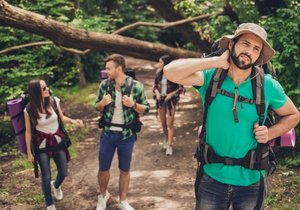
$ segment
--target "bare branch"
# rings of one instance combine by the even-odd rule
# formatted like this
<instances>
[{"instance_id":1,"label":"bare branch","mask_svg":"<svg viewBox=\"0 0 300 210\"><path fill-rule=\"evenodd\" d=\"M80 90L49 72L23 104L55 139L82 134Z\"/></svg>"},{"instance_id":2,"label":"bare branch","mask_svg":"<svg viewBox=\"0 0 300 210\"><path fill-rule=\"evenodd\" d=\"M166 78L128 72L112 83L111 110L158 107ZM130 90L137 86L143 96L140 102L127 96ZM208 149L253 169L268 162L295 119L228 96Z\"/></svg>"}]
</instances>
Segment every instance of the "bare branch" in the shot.
<instances>
[{"instance_id":1,"label":"bare branch","mask_svg":"<svg viewBox=\"0 0 300 210\"><path fill-rule=\"evenodd\" d=\"M58 46L60 47L66 51L67 51L74 54L78 55L83 56L90 52L92 50L88 49L87 49L83 51L72 48L67 48L62 46Z\"/></svg>"},{"instance_id":2,"label":"bare branch","mask_svg":"<svg viewBox=\"0 0 300 210\"><path fill-rule=\"evenodd\" d=\"M42 42L37 42L25 44L15 46L11 47L5 49L0 51L0 54L5 54L5 53L20 49L30 47L37 46L46 45L53 44L53 42L49 41L40 41Z\"/></svg>"},{"instance_id":3,"label":"bare branch","mask_svg":"<svg viewBox=\"0 0 300 210\"><path fill-rule=\"evenodd\" d=\"M224 12L222 9L221 11L209 14L201 15L191 18L189 18L173 22L170 22L170 24L164 28L175 27L173 26L183 25L188 23L193 22L200 20L206 19L213 16L219 16L224 14Z\"/></svg>"},{"instance_id":4,"label":"bare branch","mask_svg":"<svg viewBox=\"0 0 300 210\"><path fill-rule=\"evenodd\" d=\"M15 46L11 47L5 49L0 51L0 54L4 54L9 52L21 49L30 47L46 45L50 45L55 44L51 41L43 41L39 42L36 42L25 44ZM73 53L73 54L77 54L82 56L90 52L90 49L85 50L83 51L71 48L67 48L62 46L57 46L67 51Z\"/></svg>"},{"instance_id":5,"label":"bare branch","mask_svg":"<svg viewBox=\"0 0 300 210\"><path fill-rule=\"evenodd\" d=\"M141 26L151 27L155 27L164 29L177 26L186 24L192 22L209 18L209 17L223 15L224 13L223 9L222 11L214 13L204 15L200 15L192 18L183 19L178 21L163 23L142 22L137 22L123 27L119 29L112 33L113 34L120 34L128 30Z\"/></svg>"},{"instance_id":6,"label":"bare branch","mask_svg":"<svg viewBox=\"0 0 300 210\"><path fill-rule=\"evenodd\" d=\"M121 34L126 31L131 29L136 28L140 26L155 27L160 28L164 28L166 24L167 23L159 23L143 22L137 22L132 24L131 24L123 27L113 32L112 34Z\"/></svg>"}]
</instances>

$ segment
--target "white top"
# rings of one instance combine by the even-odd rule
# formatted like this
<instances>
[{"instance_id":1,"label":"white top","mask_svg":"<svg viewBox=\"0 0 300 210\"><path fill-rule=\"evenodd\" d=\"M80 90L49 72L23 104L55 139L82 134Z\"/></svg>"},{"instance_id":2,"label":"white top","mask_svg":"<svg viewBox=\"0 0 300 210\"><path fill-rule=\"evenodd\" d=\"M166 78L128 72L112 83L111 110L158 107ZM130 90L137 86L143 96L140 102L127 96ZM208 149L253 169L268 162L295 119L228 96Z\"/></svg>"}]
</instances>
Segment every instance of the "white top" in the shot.
<instances>
[{"instance_id":1,"label":"white top","mask_svg":"<svg viewBox=\"0 0 300 210\"><path fill-rule=\"evenodd\" d=\"M59 126L58 119L58 117L56 113L52 107L51 106L52 113L49 118L46 118L46 114L38 112L40 119L37 119L37 124L35 129L38 131L48 134L52 133L56 133L57 130ZM46 144L46 142L47 141L43 140L39 148L45 148ZM59 105L60 99L56 97L55 97L54 98L58 107L61 105ZM58 143L62 142L61 141L61 139L59 136L55 136ZM24 112L27 112L26 108L25 107Z\"/></svg>"},{"instance_id":2,"label":"white top","mask_svg":"<svg viewBox=\"0 0 300 210\"><path fill-rule=\"evenodd\" d=\"M165 75L162 76L161 85L161 95L166 95L167 93L167 77L166 79Z\"/></svg>"},{"instance_id":3,"label":"white top","mask_svg":"<svg viewBox=\"0 0 300 210\"><path fill-rule=\"evenodd\" d=\"M118 124L122 124L123 126L124 122L123 108L122 103L122 95L120 91L116 90L116 93L115 104L113 116L111 122L112 123ZM110 130L116 131L120 131L124 130L120 127L112 126L111 125Z\"/></svg>"}]
</instances>

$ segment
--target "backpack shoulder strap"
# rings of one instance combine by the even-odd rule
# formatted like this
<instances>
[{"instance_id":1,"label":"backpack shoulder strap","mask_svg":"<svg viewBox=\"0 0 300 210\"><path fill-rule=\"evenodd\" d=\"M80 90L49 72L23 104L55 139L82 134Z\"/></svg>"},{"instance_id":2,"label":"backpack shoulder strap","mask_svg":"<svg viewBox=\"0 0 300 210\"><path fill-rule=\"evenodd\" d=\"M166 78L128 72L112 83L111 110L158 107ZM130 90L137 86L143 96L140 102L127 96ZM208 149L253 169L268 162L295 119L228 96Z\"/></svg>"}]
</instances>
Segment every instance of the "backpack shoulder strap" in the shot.
<instances>
[{"instance_id":1,"label":"backpack shoulder strap","mask_svg":"<svg viewBox=\"0 0 300 210\"><path fill-rule=\"evenodd\" d=\"M59 114L57 103L54 97L51 96L50 100L52 101L50 102L52 107L57 115L57 119L58 119L59 126L63 133L65 134L67 133L65 129L64 124Z\"/></svg>"},{"instance_id":2,"label":"backpack shoulder strap","mask_svg":"<svg viewBox=\"0 0 300 210\"><path fill-rule=\"evenodd\" d=\"M253 77L255 78L251 80L252 86L253 96L255 100L256 107L258 116L259 116L259 125L263 125L265 109L266 107L265 103L264 90L264 72L262 68L258 67L254 67L251 73L251 77Z\"/></svg>"},{"instance_id":3,"label":"backpack shoulder strap","mask_svg":"<svg viewBox=\"0 0 300 210\"><path fill-rule=\"evenodd\" d=\"M130 96L134 81L132 77L128 76L127 75L126 84L125 95L127 95L129 97Z\"/></svg>"},{"instance_id":4,"label":"backpack shoulder strap","mask_svg":"<svg viewBox=\"0 0 300 210\"><path fill-rule=\"evenodd\" d=\"M208 109L208 107L212 102L216 96L218 89L220 89L222 84L224 80L227 75L227 71L222 69L216 69L211 79L205 96L205 105Z\"/></svg>"},{"instance_id":5,"label":"backpack shoulder strap","mask_svg":"<svg viewBox=\"0 0 300 210\"><path fill-rule=\"evenodd\" d=\"M31 108L30 107L30 103L29 103L27 104L26 104L25 108L29 117L31 127L31 131L33 132L35 128L35 126L32 119Z\"/></svg>"},{"instance_id":6,"label":"backpack shoulder strap","mask_svg":"<svg viewBox=\"0 0 300 210\"><path fill-rule=\"evenodd\" d=\"M113 82L111 80L107 79L104 80L104 85L106 93L104 94L108 94L112 96L113 84ZM111 104L111 103L107 106L105 106L103 111L107 110L109 106L110 108Z\"/></svg>"},{"instance_id":7,"label":"backpack shoulder strap","mask_svg":"<svg viewBox=\"0 0 300 210\"><path fill-rule=\"evenodd\" d=\"M52 107L54 110L58 117L59 118L60 118L58 108L56 101L54 97L51 97L50 99L51 103L50 101Z\"/></svg>"},{"instance_id":8,"label":"backpack shoulder strap","mask_svg":"<svg viewBox=\"0 0 300 210\"><path fill-rule=\"evenodd\" d=\"M206 131L206 122L208 110L209 105L210 105L215 98L217 93L218 89L220 89L222 84L225 79L225 78L227 75L227 70L221 69L216 69L214 73L213 74L208 87L205 95L205 99L203 115L203 124L202 131L199 137L201 138L205 135Z\"/></svg>"},{"instance_id":9,"label":"backpack shoulder strap","mask_svg":"<svg viewBox=\"0 0 300 210\"><path fill-rule=\"evenodd\" d=\"M104 81L104 82L106 93L110 94L111 96L112 94L113 84L111 80L107 79Z\"/></svg>"}]
</instances>

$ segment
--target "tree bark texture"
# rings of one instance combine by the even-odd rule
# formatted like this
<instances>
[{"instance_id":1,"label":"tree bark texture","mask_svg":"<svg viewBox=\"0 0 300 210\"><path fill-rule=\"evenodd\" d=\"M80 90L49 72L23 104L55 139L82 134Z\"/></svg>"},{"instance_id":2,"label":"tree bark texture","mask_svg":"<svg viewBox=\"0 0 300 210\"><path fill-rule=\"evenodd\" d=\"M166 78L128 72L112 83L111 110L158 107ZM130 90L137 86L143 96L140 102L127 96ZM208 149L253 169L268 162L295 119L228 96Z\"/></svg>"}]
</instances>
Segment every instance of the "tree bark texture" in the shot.
<instances>
[{"instance_id":1,"label":"tree bark texture","mask_svg":"<svg viewBox=\"0 0 300 210\"><path fill-rule=\"evenodd\" d=\"M118 53L140 58L157 61L160 56L167 54L174 58L195 57L200 57L201 53L185 50L178 48L172 48L162 44L157 44L126 37L118 35L114 35L96 32L91 32L84 30L75 28L42 15L21 9L8 4L5 0L0 0L0 25L12 27L24 30L28 32L36 34L52 40L56 45L83 50L88 49L109 52Z\"/></svg>"},{"instance_id":2,"label":"tree bark texture","mask_svg":"<svg viewBox=\"0 0 300 210\"><path fill-rule=\"evenodd\" d=\"M198 47L201 52L205 53L209 53L210 51L211 44L206 40L202 40L200 36L197 32L195 32L192 25L191 24L187 24L185 25L181 25L174 28L185 38L185 39L189 41L197 47ZM149 4L155 9L158 14L166 20L166 21L171 22L183 19L186 19L180 14L176 13L176 11L174 11L172 3L168 0L148 0Z\"/></svg>"},{"instance_id":3,"label":"tree bark texture","mask_svg":"<svg viewBox=\"0 0 300 210\"><path fill-rule=\"evenodd\" d=\"M79 84L81 88L86 86L86 81L83 68L82 69L81 56L77 54L74 54L74 58L76 66L76 67L79 71L78 74Z\"/></svg>"}]
</instances>

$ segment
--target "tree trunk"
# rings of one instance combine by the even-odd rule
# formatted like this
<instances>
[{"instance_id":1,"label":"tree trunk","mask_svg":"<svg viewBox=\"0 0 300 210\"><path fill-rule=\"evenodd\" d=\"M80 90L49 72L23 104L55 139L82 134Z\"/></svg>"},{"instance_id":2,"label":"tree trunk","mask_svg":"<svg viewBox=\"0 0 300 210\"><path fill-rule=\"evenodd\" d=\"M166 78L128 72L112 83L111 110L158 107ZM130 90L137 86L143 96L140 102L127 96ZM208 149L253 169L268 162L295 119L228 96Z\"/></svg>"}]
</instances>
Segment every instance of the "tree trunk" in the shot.
<instances>
[{"instance_id":1,"label":"tree trunk","mask_svg":"<svg viewBox=\"0 0 300 210\"><path fill-rule=\"evenodd\" d=\"M225 0L224 3L224 8L223 6L224 12L225 14L229 16L229 17L232 22L237 22L235 23L239 24L241 23L237 15L234 11L232 7L229 2L229 0Z\"/></svg>"},{"instance_id":2,"label":"tree trunk","mask_svg":"<svg viewBox=\"0 0 300 210\"><path fill-rule=\"evenodd\" d=\"M82 67L81 60L81 56L77 54L74 54L74 56L76 67L79 71L78 76L79 80L79 84L81 88L82 88L86 86L86 81L83 68Z\"/></svg>"},{"instance_id":3,"label":"tree trunk","mask_svg":"<svg viewBox=\"0 0 300 210\"><path fill-rule=\"evenodd\" d=\"M76 10L80 8L80 0L74 0L74 7Z\"/></svg>"},{"instance_id":4,"label":"tree trunk","mask_svg":"<svg viewBox=\"0 0 300 210\"><path fill-rule=\"evenodd\" d=\"M84 72L84 68L83 70L81 60L81 55L79 54L74 53L73 56L74 54L74 56L76 67L79 71L78 75L79 83L80 87L82 88L86 86L86 80ZM74 0L74 7L76 10L80 9L80 0Z\"/></svg>"},{"instance_id":5,"label":"tree trunk","mask_svg":"<svg viewBox=\"0 0 300 210\"><path fill-rule=\"evenodd\" d=\"M201 53L194 52L177 48L172 48L165 45L152 43L118 35L113 35L96 32L91 32L84 30L71 27L66 24L53 20L51 18L15 7L9 4L5 0L0 0L0 25L13 27L15 28L22 29L31 33L37 34L52 40L55 44L63 46L82 50L87 49L118 53L135 57L151 60L158 60L161 55L168 54L173 58L196 57L200 57Z\"/></svg>"},{"instance_id":6,"label":"tree trunk","mask_svg":"<svg viewBox=\"0 0 300 210\"><path fill-rule=\"evenodd\" d=\"M283 0L255 0L255 5L257 6L258 10L261 15L267 15L271 13L272 14L276 14L276 10L279 8L286 8L287 6L286 2Z\"/></svg>"},{"instance_id":7,"label":"tree trunk","mask_svg":"<svg viewBox=\"0 0 300 210\"><path fill-rule=\"evenodd\" d=\"M190 24L186 24L188 25L183 25L175 27L176 30L187 40L188 40L197 47L198 47L201 52L205 53L209 53L211 44L207 41L205 40L201 40L201 38L198 33L194 31L193 26ZM166 21L171 22L183 19L186 19L180 14L176 13L176 11L174 11L172 3L168 0L148 0L149 4L155 9L158 14L166 20Z\"/></svg>"}]
</instances>

